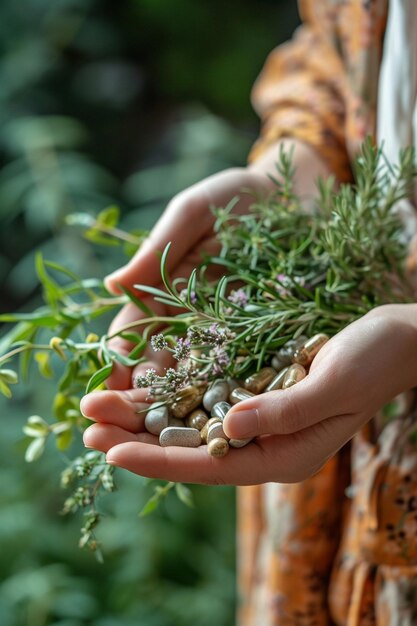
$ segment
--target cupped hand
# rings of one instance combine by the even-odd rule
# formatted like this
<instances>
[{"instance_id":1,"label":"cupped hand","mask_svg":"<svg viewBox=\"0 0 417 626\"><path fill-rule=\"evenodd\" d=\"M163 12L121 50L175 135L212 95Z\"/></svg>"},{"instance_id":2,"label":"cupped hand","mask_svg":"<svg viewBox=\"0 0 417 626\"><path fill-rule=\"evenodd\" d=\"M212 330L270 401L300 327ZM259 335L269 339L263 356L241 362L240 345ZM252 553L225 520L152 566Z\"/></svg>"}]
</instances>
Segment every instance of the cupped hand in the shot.
<instances>
[{"instance_id":1,"label":"cupped hand","mask_svg":"<svg viewBox=\"0 0 417 626\"><path fill-rule=\"evenodd\" d=\"M298 482L314 474L386 403L400 393L417 385L417 327L414 320L416 305L387 305L375 309L334 336L317 355L306 378L288 390L265 393L235 405L224 419L224 430L232 438L254 437L254 441L242 449L231 449L228 455L219 459L208 457L205 445L196 449L174 447L162 448L155 437L144 431L144 415L146 390L112 391L93 393L84 398L81 406L85 415L96 421L84 434L85 445L105 452L108 462L144 476L191 483L247 485L268 482Z\"/></svg>"},{"instance_id":2,"label":"cupped hand","mask_svg":"<svg viewBox=\"0 0 417 626\"><path fill-rule=\"evenodd\" d=\"M220 250L213 232L214 218L210 206L224 207L236 196L240 197L232 212L244 214L253 201L253 197L248 190L265 194L272 189L272 182L264 175L246 168L233 168L214 175L194 185L176 196L171 202L139 250L129 263L106 278L105 285L111 293L120 293L120 285L132 289L134 284L144 284L161 288L160 265L160 254L169 242L173 242L166 265L171 278L179 277L188 278L193 270L202 260L202 253L213 255ZM132 387L132 379L138 374L151 367L161 372L172 364L166 353L155 354L148 349L144 354L149 360L132 370L115 361L112 374L107 381L107 386L112 389L127 389ZM145 314L130 302L120 312L113 321L108 333L113 334L126 325L144 318ZM179 313L179 309L171 309L160 303L155 303L152 297L142 293L142 301L159 316L168 316ZM109 347L126 356L134 345L117 336L109 342Z\"/></svg>"}]
</instances>

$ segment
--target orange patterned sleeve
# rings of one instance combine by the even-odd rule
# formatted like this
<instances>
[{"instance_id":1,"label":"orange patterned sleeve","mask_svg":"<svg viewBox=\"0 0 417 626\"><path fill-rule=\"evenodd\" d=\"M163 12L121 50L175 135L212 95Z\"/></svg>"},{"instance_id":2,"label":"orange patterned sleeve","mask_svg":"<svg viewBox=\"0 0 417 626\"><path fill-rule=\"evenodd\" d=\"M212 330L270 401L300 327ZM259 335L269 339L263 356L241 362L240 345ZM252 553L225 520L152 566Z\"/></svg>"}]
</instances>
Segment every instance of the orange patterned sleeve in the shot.
<instances>
[{"instance_id":1,"label":"orange patterned sleeve","mask_svg":"<svg viewBox=\"0 0 417 626\"><path fill-rule=\"evenodd\" d=\"M270 53L252 91L252 103L262 122L261 133L249 155L249 162L253 162L272 144L282 138L295 138L312 146L340 180L345 181L351 178L350 161L346 146L345 127L345 107L347 87L346 73L341 56L338 52L337 21L337 12L322 0L299 0L300 13L303 22L290 42L281 45Z\"/></svg>"}]
</instances>

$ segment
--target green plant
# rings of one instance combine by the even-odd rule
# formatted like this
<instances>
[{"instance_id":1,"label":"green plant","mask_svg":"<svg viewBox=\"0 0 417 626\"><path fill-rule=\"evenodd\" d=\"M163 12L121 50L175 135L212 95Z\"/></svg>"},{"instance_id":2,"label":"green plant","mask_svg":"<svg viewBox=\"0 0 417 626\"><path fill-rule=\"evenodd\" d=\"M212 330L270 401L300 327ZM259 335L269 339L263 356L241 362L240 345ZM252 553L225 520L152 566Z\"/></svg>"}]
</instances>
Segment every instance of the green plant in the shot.
<instances>
[{"instance_id":1,"label":"green plant","mask_svg":"<svg viewBox=\"0 0 417 626\"><path fill-rule=\"evenodd\" d=\"M30 416L24 431L31 441L26 452L28 462L40 457L48 438L55 438L59 450L67 449L74 435L83 431L86 421L79 411L79 396L103 387L115 360L130 368L144 361L143 352L149 340L155 350L169 350L178 363L161 377L152 369L137 378L136 385L149 388L149 398L171 403L180 389L187 385L226 377L241 378L269 363L278 349L291 339L320 332L333 335L374 307L387 302L412 302L413 293L404 270L406 252L401 223L393 208L400 199L407 197L416 175L414 151L408 148L401 153L398 167L391 167L376 148L367 141L356 164L356 183L335 189L333 179L320 182L316 213L307 213L293 190L291 156L281 151L274 191L268 198L255 198L247 215L237 216L233 211L235 198L225 208L212 207L216 217L215 229L222 248L218 257L205 257L189 278L169 279L166 266L170 245L161 256L161 273L164 290L140 284L141 290L150 294L157 300L179 310L177 315L158 317L132 292L126 290L123 296L109 296L97 279L81 279L65 268L37 257L37 273L43 286L45 305L33 313L2 315L0 321L17 323L0 343L0 391L9 396L18 376L9 366L10 359L19 358L21 377L26 378L32 355L43 376L51 377L53 358L63 364L52 409L56 421L51 423L38 416ZM97 550L95 531L101 515L95 503L99 492L114 490L113 472L100 453L90 451L70 462L62 477L63 487L74 486L73 494L65 501L64 512L85 511L80 545ZM119 230L117 209L109 208L94 219L88 216L72 216L69 220L86 226L85 237L100 244L139 246L145 233L128 234ZM94 335L94 323L98 317L115 310L130 300L147 315L144 319L126 325L113 334ZM128 357L115 352L108 343L116 334L135 344ZM151 512L175 484L159 485L142 513ZM207 271L213 264L221 266L226 273L220 281L210 281ZM183 486L175 486L180 499L189 504L189 491ZM165 325L162 332L153 333L161 323Z\"/></svg>"}]
</instances>

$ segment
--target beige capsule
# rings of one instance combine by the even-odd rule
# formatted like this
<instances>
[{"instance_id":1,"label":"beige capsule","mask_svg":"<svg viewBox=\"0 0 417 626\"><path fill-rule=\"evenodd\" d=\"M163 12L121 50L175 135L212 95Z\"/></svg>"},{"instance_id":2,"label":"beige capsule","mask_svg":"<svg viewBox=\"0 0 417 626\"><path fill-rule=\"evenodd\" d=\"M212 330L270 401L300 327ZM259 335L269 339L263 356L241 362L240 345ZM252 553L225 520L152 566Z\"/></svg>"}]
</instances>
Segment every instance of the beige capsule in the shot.
<instances>
[{"instance_id":1,"label":"beige capsule","mask_svg":"<svg viewBox=\"0 0 417 626\"><path fill-rule=\"evenodd\" d=\"M255 394L242 387L236 387L230 394L229 398L229 402L233 405L234 405L242 401L250 398L254 396Z\"/></svg>"},{"instance_id":2,"label":"beige capsule","mask_svg":"<svg viewBox=\"0 0 417 626\"><path fill-rule=\"evenodd\" d=\"M210 456L218 458L225 456L229 450L229 445L227 440L220 437L219 438L215 438L210 441L207 447L207 451Z\"/></svg>"},{"instance_id":3,"label":"beige capsule","mask_svg":"<svg viewBox=\"0 0 417 626\"><path fill-rule=\"evenodd\" d=\"M228 439L224 432L222 422L217 422L212 424L208 427L206 440L208 445L212 439L221 438L228 440Z\"/></svg>"},{"instance_id":4,"label":"beige capsule","mask_svg":"<svg viewBox=\"0 0 417 626\"><path fill-rule=\"evenodd\" d=\"M181 390L176 394L176 398L171 408L171 412L173 417L181 419L185 418L191 411L198 407L202 399L204 390L195 386L188 386Z\"/></svg>"},{"instance_id":5,"label":"beige capsule","mask_svg":"<svg viewBox=\"0 0 417 626\"><path fill-rule=\"evenodd\" d=\"M306 371L304 367L298 363L294 363L293 365L289 366L284 378L282 386L282 389L286 389L290 387L304 379L306 375Z\"/></svg>"},{"instance_id":6,"label":"beige capsule","mask_svg":"<svg viewBox=\"0 0 417 626\"><path fill-rule=\"evenodd\" d=\"M202 442L200 433L197 429L185 427L179 427L169 426L160 432L159 442L162 447L176 446L183 447L190 447L194 448L200 446Z\"/></svg>"},{"instance_id":7,"label":"beige capsule","mask_svg":"<svg viewBox=\"0 0 417 626\"><path fill-rule=\"evenodd\" d=\"M320 333L315 335L309 339L300 347L296 350L294 354L293 361L300 364L304 366L309 365L322 347L330 339L325 333Z\"/></svg>"},{"instance_id":8,"label":"beige capsule","mask_svg":"<svg viewBox=\"0 0 417 626\"><path fill-rule=\"evenodd\" d=\"M222 423L220 419L221 418L215 417L209 419L203 427L200 432L203 443L207 443L207 440L208 430L211 425L217 423Z\"/></svg>"},{"instance_id":9,"label":"beige capsule","mask_svg":"<svg viewBox=\"0 0 417 626\"><path fill-rule=\"evenodd\" d=\"M196 409L186 417L185 422L187 426L192 428L196 428L201 431L203 427L204 427L208 420L208 416L207 416L206 412L201 409Z\"/></svg>"},{"instance_id":10,"label":"beige capsule","mask_svg":"<svg viewBox=\"0 0 417 626\"><path fill-rule=\"evenodd\" d=\"M276 390L282 389L283 384L286 374L288 371L290 366L288 366L281 370L273 379L266 388L265 392L275 391Z\"/></svg>"}]
</instances>

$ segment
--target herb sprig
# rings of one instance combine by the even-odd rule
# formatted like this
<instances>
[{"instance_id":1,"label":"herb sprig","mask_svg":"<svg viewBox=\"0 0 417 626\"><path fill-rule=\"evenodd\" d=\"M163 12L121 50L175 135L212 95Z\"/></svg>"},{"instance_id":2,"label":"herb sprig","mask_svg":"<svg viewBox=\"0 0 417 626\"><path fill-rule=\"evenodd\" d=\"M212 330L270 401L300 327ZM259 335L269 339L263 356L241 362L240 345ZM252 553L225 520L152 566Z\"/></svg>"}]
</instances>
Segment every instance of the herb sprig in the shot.
<instances>
[{"instance_id":1,"label":"herb sprig","mask_svg":"<svg viewBox=\"0 0 417 626\"><path fill-rule=\"evenodd\" d=\"M214 207L215 231L222 248L217 257L205 257L189 278L170 279L167 268L170 245L161 254L162 289L141 284L134 286L179 312L170 316L156 316L134 293L125 289L122 296L110 296L98 279L81 279L66 268L37 256L36 267L46 304L32 313L5 314L0 320L16 324L0 341L0 392L9 397L18 377L9 362L19 360L20 375L25 381L32 360L44 377L54 376L54 356L62 361L63 369L52 404L53 421L31 415L24 430L29 442L26 457L29 462L41 457L47 440L54 437L59 450L67 450L74 436L79 436L88 424L79 409L79 399L84 393L103 388L115 361L132 368L144 361L143 353L149 341L155 350L169 350L178 364L160 376L151 369L137 379L137 386L148 387L150 398L168 402L186 385L227 377L241 378L269 363L277 350L292 338L323 332L331 336L370 310L383 303L412 302L415 296L404 269L407 250L402 224L395 209L398 202L408 197L416 175L414 150L403 150L395 167L386 162L381 152L367 141L355 166L355 184L336 187L334 179L319 182L315 211L308 211L294 191L291 155L280 151L274 190L267 198L255 198L246 216L234 213L235 198L225 207ZM75 486L64 505L64 513L84 510L85 516L80 544L98 550L95 531L101 515L95 503L101 492L114 490L113 470L106 465L102 453L89 452L69 462L62 475L63 487ZM84 225L86 237L99 244L128 246L129 254L143 240L144 232L126 233L118 227L118 211L113 206L95 217L75 215L69 221ZM96 319L130 301L146 314L146 318L100 337L94 333ZM128 356L117 353L108 342L117 335L134 344ZM142 513L152 511L174 485L159 486ZM209 269L214 265L223 269L224 276L215 282L208 279ZM189 493L183 485L175 487L184 502L190 502Z\"/></svg>"}]
</instances>

